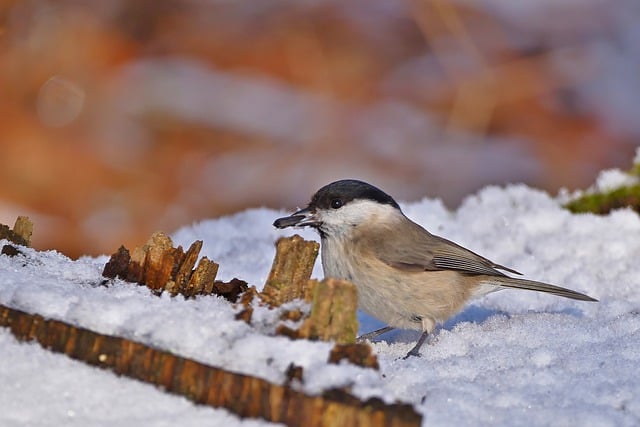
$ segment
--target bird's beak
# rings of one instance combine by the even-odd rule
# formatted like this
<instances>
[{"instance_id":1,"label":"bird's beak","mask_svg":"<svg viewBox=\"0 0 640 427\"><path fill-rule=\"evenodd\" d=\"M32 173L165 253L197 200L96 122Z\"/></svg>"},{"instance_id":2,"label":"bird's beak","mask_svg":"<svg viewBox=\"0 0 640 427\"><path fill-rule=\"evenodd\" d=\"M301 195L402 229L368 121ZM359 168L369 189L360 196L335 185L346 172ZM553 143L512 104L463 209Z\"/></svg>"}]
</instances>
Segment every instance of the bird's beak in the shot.
<instances>
[{"instance_id":1,"label":"bird's beak","mask_svg":"<svg viewBox=\"0 0 640 427\"><path fill-rule=\"evenodd\" d=\"M293 226L299 227L310 226L317 226L318 224L315 213L311 211L307 208L305 208L295 212L289 216L284 217L276 219L273 225L277 228L281 229Z\"/></svg>"}]
</instances>

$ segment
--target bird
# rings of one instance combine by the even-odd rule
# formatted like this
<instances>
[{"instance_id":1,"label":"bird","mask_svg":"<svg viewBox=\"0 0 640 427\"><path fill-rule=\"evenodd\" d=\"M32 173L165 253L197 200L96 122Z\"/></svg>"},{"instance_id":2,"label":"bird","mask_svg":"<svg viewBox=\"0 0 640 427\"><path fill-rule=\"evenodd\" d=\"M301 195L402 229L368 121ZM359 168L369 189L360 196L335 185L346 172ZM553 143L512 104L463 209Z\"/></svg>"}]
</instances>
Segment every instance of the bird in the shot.
<instances>
[{"instance_id":1,"label":"bird","mask_svg":"<svg viewBox=\"0 0 640 427\"><path fill-rule=\"evenodd\" d=\"M520 275L517 271L494 262L454 242L433 234L406 216L393 198L382 190L364 181L353 179L343 179L323 186L314 194L306 207L298 210L288 216L276 219L273 225L280 229L291 227L311 227L318 232L321 242L321 261L325 277L347 280L355 284L358 295L358 309L384 322L387 326L361 336L358 340L370 340L393 329L414 329L422 332L415 345L404 357L419 356L421 347L437 326L462 310L468 301L501 289L521 289L542 292L583 301L598 301L588 295L548 283L512 277L505 273Z\"/></svg>"}]
</instances>

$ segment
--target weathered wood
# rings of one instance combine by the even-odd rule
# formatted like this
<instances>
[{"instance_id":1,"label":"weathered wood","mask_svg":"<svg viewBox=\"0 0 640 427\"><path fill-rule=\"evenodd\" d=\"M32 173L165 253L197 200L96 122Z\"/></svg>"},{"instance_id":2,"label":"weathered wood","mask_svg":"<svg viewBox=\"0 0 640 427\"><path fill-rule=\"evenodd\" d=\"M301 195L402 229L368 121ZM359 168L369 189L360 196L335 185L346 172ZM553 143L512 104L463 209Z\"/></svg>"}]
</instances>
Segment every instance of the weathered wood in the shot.
<instances>
[{"instance_id":1,"label":"weathered wood","mask_svg":"<svg viewBox=\"0 0 640 427\"><path fill-rule=\"evenodd\" d=\"M177 250L173 248L173 244L170 238L161 232L156 232L151 237L149 241L144 245L143 250L145 254L142 283L154 291L162 291L171 278L171 274L174 267ZM181 248L177 249L182 252Z\"/></svg>"},{"instance_id":2,"label":"weathered wood","mask_svg":"<svg viewBox=\"0 0 640 427\"><path fill-rule=\"evenodd\" d=\"M171 293L174 295L184 289L185 289L191 277L204 241L198 240L193 242L185 254L184 258L175 276L176 291Z\"/></svg>"},{"instance_id":3,"label":"weathered wood","mask_svg":"<svg viewBox=\"0 0 640 427\"><path fill-rule=\"evenodd\" d=\"M33 230L33 224L29 218L25 216L18 216L12 229L7 226L8 225L0 224L0 239L5 239L18 245L30 247L31 242L31 238ZM10 256L15 256L21 252L13 245L3 245L1 253Z\"/></svg>"},{"instance_id":4,"label":"weathered wood","mask_svg":"<svg viewBox=\"0 0 640 427\"><path fill-rule=\"evenodd\" d=\"M212 286L212 292L216 295L221 296L231 302L235 302L239 300L240 295L248 291L249 287L246 281L235 278L228 282L218 281L214 281Z\"/></svg>"},{"instance_id":5,"label":"weathered wood","mask_svg":"<svg viewBox=\"0 0 640 427\"><path fill-rule=\"evenodd\" d=\"M127 276L127 272L131 261L131 257L129 251L124 246L120 246L118 250L113 254L111 256L109 260L104 267L102 275L107 278L113 279L117 277L123 278L123 279Z\"/></svg>"},{"instance_id":6,"label":"weathered wood","mask_svg":"<svg viewBox=\"0 0 640 427\"><path fill-rule=\"evenodd\" d=\"M211 286L209 293L211 293L213 284L215 280L219 266L216 262L211 261L206 257L202 257L186 286L182 289L182 293L186 296L194 296L200 294L205 294L204 290L209 283Z\"/></svg>"},{"instance_id":7,"label":"weathered wood","mask_svg":"<svg viewBox=\"0 0 640 427\"><path fill-rule=\"evenodd\" d=\"M227 409L242 417L260 418L294 427L298 426L411 427L421 425L421 416L408 404L386 404L378 398L361 401L343 389L330 390L318 396L309 395L285 385L274 384L259 378L227 371L122 338L101 334L54 320L47 320L38 315L33 315L0 305L0 326L9 328L16 338L23 341L35 341L47 349L113 372L159 386L172 393L184 396L196 403ZM290 373L290 381L301 381L304 373L293 366Z\"/></svg>"},{"instance_id":8,"label":"weathered wood","mask_svg":"<svg viewBox=\"0 0 640 427\"><path fill-rule=\"evenodd\" d=\"M263 300L274 306L278 306L296 299L310 299L306 287L319 251L319 243L311 241L307 241L298 235L286 238L280 238L276 243L276 253L271 270L261 294Z\"/></svg>"},{"instance_id":9,"label":"weathered wood","mask_svg":"<svg viewBox=\"0 0 640 427\"><path fill-rule=\"evenodd\" d=\"M243 309L235 315L236 320L241 320L249 324L251 323L251 319L253 314L253 301L257 298L259 294L255 286L250 286L248 290L241 294L238 303Z\"/></svg>"},{"instance_id":10,"label":"weathered wood","mask_svg":"<svg viewBox=\"0 0 640 427\"><path fill-rule=\"evenodd\" d=\"M358 329L357 314L357 292L355 286L347 281L329 278L319 282L314 281L309 287L313 289L310 314L299 330L300 336L304 338L319 339L327 341L333 340L340 344L350 344L355 342Z\"/></svg>"},{"instance_id":11,"label":"weathered wood","mask_svg":"<svg viewBox=\"0 0 640 427\"><path fill-rule=\"evenodd\" d=\"M13 231L15 234L19 236L26 242L26 246L31 246L31 239L33 231L33 222L26 216L18 216L14 224Z\"/></svg>"},{"instance_id":12,"label":"weathered wood","mask_svg":"<svg viewBox=\"0 0 640 427\"><path fill-rule=\"evenodd\" d=\"M357 343L355 344L336 344L331 351L329 357L329 363L339 364L343 360L345 360L352 364L375 369L379 369L379 366L377 358L372 352L371 348L368 344L362 343Z\"/></svg>"},{"instance_id":13,"label":"weathered wood","mask_svg":"<svg viewBox=\"0 0 640 427\"><path fill-rule=\"evenodd\" d=\"M205 257L201 258L195 270L193 269L195 265L202 247L202 241L195 241L185 253L180 245L175 249L170 238L161 232L153 234L147 243L141 247L136 247L131 253L122 245L110 258L103 271L103 276L109 278L120 278L126 281L137 283L148 287L158 294L166 291L174 295L180 294L186 297L194 297L198 295L208 295L215 292L214 285L219 265Z\"/></svg>"}]
</instances>

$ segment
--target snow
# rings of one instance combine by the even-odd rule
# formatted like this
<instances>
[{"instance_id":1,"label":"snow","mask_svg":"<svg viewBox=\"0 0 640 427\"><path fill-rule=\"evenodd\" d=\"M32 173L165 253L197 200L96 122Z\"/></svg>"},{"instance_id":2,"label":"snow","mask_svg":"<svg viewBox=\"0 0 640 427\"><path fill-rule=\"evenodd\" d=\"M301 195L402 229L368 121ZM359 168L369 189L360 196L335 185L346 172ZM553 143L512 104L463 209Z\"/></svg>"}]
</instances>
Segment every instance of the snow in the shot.
<instances>
[{"instance_id":1,"label":"snow","mask_svg":"<svg viewBox=\"0 0 640 427\"><path fill-rule=\"evenodd\" d=\"M304 368L303 390L314 394L327 387L351 385L353 393L362 398L378 396L388 402L399 400L412 403L424 418L424 425L638 425L640 421L640 352L640 217L630 210L617 210L606 216L574 215L560 207L559 199L521 184L504 187L488 187L467 198L455 212L448 211L439 200L426 199L401 205L408 216L435 233L451 239L499 263L517 269L527 277L570 287L599 299L599 303L588 303L524 291L499 291L471 303L463 312L448 321L423 349L421 358L400 359L416 341L416 331L393 331L372 345L381 365L379 372L342 364L326 364L331 344L270 336L278 315L266 308L256 308L254 326L233 319L237 309L219 297L201 297L191 300L152 295L146 288L118 281L103 286L100 273L108 257L69 259L54 251L40 252L25 248L18 257L0 256L0 303L105 333L126 337L213 365L282 383L286 367L292 362ZM5 328L0 330L0 426L114 425L261 426L270 424L259 420L241 420L226 411L199 406L150 386L53 354L34 344L18 343ZM263 208L187 226L173 233L174 242L187 247L194 239L204 239L203 254L220 263L219 279L238 277L261 288L270 269L276 238L293 232L275 230L271 223L286 212ZM360 314L361 333L379 327L379 322ZM294 230L308 239L318 239L310 230ZM317 264L313 276L322 278L322 270Z\"/></svg>"},{"instance_id":2,"label":"snow","mask_svg":"<svg viewBox=\"0 0 640 427\"><path fill-rule=\"evenodd\" d=\"M595 190L599 192L607 192L622 187L634 185L638 183L638 178L627 173L623 172L618 169L609 169L600 172L596 180Z\"/></svg>"},{"instance_id":3,"label":"snow","mask_svg":"<svg viewBox=\"0 0 640 427\"><path fill-rule=\"evenodd\" d=\"M595 185L588 190L591 192L598 192L605 193L623 187L637 185L640 181L639 177L631 173L619 170L620 169L608 169L600 172L596 179ZM640 165L640 147L638 147L633 161L633 165Z\"/></svg>"},{"instance_id":4,"label":"snow","mask_svg":"<svg viewBox=\"0 0 640 427\"><path fill-rule=\"evenodd\" d=\"M640 184L640 177L632 172L613 168L603 170L599 172L593 185L585 191L581 190L577 190L573 192L569 192L563 189L558 199L565 203L588 194L601 193L607 193L621 188L634 186ZM640 147L638 147L633 161L634 168L640 166Z\"/></svg>"}]
</instances>

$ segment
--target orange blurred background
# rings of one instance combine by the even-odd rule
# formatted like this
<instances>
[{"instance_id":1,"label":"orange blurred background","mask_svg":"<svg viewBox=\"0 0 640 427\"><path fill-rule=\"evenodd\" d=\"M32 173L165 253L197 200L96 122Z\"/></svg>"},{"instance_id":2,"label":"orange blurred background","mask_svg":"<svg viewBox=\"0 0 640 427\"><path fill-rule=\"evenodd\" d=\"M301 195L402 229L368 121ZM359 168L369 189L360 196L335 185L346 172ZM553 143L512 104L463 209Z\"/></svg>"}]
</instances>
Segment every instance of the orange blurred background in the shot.
<instances>
[{"instance_id":1,"label":"orange blurred background","mask_svg":"<svg viewBox=\"0 0 640 427\"><path fill-rule=\"evenodd\" d=\"M276 0L244 1L160 0L92 2L64 1L4 1L0 9L0 223L12 225L18 213L34 218L34 247L56 249L70 256L111 253L120 245L139 246L154 230L172 231L191 222L258 206L294 208L305 203L315 189L332 180L349 177L370 181L402 200L439 196L452 208L465 196L485 185L522 182L551 191L589 187L600 169L614 167L628 168L640 133L640 49L639 12L633 1L531 2L423 0L390 2L386 0L312 1Z\"/></svg>"}]
</instances>

